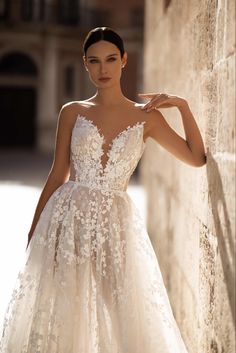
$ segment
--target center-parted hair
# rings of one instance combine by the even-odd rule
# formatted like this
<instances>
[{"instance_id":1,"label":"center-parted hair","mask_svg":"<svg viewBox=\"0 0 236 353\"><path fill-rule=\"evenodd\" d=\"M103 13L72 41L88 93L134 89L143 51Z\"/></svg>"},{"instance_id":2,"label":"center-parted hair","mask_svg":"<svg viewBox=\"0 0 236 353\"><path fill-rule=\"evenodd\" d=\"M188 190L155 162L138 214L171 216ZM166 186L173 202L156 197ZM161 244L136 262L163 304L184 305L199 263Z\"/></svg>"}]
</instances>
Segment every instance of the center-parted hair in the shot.
<instances>
[{"instance_id":1,"label":"center-parted hair","mask_svg":"<svg viewBox=\"0 0 236 353\"><path fill-rule=\"evenodd\" d=\"M84 41L83 46L84 55L86 56L86 53L89 47L93 44L101 40L104 40L116 45L120 52L122 58L125 51L123 41L121 37L112 29L108 27L97 27L93 29L87 34L87 35Z\"/></svg>"}]
</instances>

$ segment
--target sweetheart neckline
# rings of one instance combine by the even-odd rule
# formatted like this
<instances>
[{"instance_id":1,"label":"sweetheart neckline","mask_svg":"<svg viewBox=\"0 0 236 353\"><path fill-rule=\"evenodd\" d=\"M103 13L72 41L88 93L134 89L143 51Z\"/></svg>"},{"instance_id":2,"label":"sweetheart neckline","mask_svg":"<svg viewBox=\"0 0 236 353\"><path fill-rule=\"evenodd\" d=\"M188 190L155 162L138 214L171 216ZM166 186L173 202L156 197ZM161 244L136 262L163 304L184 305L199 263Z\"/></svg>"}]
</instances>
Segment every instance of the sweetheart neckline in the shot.
<instances>
[{"instance_id":1,"label":"sweetheart neckline","mask_svg":"<svg viewBox=\"0 0 236 353\"><path fill-rule=\"evenodd\" d=\"M88 122L95 128L98 133L98 134L103 141L103 145L105 144L106 140L104 135L101 130L101 128L98 128L98 127L92 120L87 118L86 116L79 114L77 114L77 117L74 125L76 125L78 119L82 119ZM115 140L119 138L121 135L130 130L135 128L140 125L143 127L146 122L147 121L142 121L144 122L137 122L132 125L129 125L118 133L111 141L111 142L108 146L109 148L113 144ZM146 145L146 142L142 139L143 145ZM109 150L108 151L109 153Z\"/></svg>"},{"instance_id":2,"label":"sweetheart neckline","mask_svg":"<svg viewBox=\"0 0 236 353\"><path fill-rule=\"evenodd\" d=\"M109 165L110 157L112 150L116 141L117 140L124 134L131 130L141 126L143 130L144 124L146 123L145 121L141 122L136 122L135 124L127 126L126 128L121 131L113 138L108 146L108 150L106 153L103 147L106 142L105 136L95 123L90 119L89 120L86 116L79 114L77 114L77 118L76 118L72 132L76 126L77 123L79 119L86 121L88 123L95 129L102 141L102 143L101 148L103 153L102 154L100 158L100 162L102 174L104 174ZM102 157L105 155L107 158L107 162L106 160L105 166L103 166L102 161ZM142 147L145 147L146 145L145 141L143 139L143 133L142 136Z\"/></svg>"}]
</instances>

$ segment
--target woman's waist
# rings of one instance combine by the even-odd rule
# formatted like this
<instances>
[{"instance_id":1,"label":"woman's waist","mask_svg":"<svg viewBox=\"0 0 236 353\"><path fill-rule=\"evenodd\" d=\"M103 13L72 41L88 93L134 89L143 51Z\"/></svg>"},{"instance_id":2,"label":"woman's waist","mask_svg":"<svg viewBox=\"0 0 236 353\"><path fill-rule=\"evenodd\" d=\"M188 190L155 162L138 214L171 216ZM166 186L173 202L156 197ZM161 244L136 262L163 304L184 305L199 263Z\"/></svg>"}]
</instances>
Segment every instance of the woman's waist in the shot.
<instances>
[{"instance_id":1,"label":"woman's waist","mask_svg":"<svg viewBox=\"0 0 236 353\"><path fill-rule=\"evenodd\" d=\"M80 186L88 188L92 190L100 190L106 192L123 193L127 193L127 187L122 186L118 185L112 185L107 182L101 181L82 181L71 178L68 181Z\"/></svg>"}]
</instances>

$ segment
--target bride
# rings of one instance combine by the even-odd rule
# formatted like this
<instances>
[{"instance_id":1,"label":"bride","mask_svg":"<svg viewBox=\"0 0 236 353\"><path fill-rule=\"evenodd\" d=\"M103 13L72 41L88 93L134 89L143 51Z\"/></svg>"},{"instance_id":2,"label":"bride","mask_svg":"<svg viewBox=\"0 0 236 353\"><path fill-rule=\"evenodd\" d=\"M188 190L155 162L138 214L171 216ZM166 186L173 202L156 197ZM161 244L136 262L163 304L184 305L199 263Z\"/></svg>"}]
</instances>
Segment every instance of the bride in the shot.
<instances>
[{"instance_id":1,"label":"bride","mask_svg":"<svg viewBox=\"0 0 236 353\"><path fill-rule=\"evenodd\" d=\"M87 100L70 102L64 105L59 112L54 159L53 164L38 202L29 233L24 265L20 271L5 317L1 343L1 353L187 353L186 348L173 315L156 256L146 231L142 216L126 192L129 180L145 148L147 139L151 138L180 160L194 167L203 166L207 161L200 132L186 99L166 93L139 94L149 101L145 104L140 104L125 97L121 90L120 79L128 60L122 39L114 30L106 27L99 27L90 31L84 41L84 66L97 92ZM177 107L180 111L186 139L179 136L167 123L159 108Z\"/></svg>"}]
</instances>

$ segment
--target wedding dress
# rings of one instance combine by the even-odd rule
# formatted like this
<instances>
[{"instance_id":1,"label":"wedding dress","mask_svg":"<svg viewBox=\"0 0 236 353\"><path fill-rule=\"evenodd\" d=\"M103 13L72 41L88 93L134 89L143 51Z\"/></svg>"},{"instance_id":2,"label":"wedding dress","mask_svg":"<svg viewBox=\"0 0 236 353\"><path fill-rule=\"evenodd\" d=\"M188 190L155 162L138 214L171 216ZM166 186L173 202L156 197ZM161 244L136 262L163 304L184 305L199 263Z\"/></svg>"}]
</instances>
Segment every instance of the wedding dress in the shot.
<instances>
[{"instance_id":1,"label":"wedding dress","mask_svg":"<svg viewBox=\"0 0 236 353\"><path fill-rule=\"evenodd\" d=\"M143 138L144 122L138 122L119 133L112 141L106 155L108 159L104 167L103 162L105 138L94 122L79 114L73 127L71 139L71 168L70 179L58 188L51 196L43 209L26 253L24 263L19 271L14 290L5 315L1 343L1 353L187 353L184 343L173 315L156 256L145 227L144 220L126 190L131 176L146 146Z\"/></svg>"}]
</instances>

